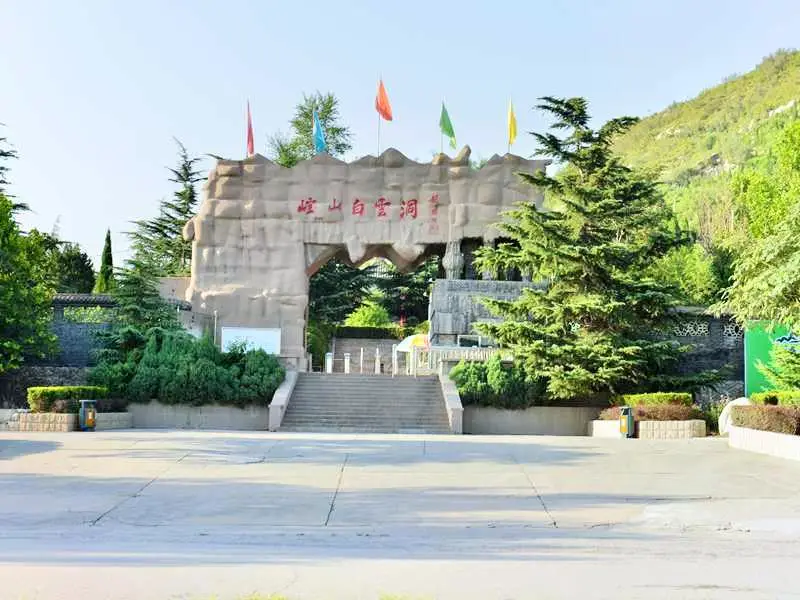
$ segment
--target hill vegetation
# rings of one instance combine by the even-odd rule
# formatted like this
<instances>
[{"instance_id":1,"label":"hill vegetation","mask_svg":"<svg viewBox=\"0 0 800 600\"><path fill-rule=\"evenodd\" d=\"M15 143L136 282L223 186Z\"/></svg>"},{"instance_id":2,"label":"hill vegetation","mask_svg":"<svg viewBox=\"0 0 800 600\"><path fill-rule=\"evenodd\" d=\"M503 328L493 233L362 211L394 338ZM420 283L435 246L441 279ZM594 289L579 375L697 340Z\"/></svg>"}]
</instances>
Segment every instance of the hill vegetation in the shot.
<instances>
[{"instance_id":1,"label":"hill vegetation","mask_svg":"<svg viewBox=\"0 0 800 600\"><path fill-rule=\"evenodd\" d=\"M657 173L668 205L673 209L681 225L696 233L696 248L678 250L656 266L655 270L679 287L686 302L708 304L719 300L729 284L737 258L742 255L751 239L771 233L769 226L785 216L788 194L775 191L795 168L793 156L800 154L795 142L800 128L800 51L780 50L765 59L752 72L733 77L687 101L673 104L665 110L641 120L616 142L615 148L628 164Z\"/></svg>"}]
</instances>

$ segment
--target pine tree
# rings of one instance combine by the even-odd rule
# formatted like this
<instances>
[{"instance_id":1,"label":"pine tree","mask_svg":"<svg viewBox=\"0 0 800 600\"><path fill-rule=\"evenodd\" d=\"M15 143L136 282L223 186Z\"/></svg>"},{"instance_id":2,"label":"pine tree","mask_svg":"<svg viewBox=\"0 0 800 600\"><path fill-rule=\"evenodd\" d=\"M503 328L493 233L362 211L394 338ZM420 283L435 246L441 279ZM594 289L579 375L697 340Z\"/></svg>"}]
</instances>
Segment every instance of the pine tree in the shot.
<instances>
[{"instance_id":1,"label":"pine tree","mask_svg":"<svg viewBox=\"0 0 800 600\"><path fill-rule=\"evenodd\" d=\"M317 92L310 95L304 95L302 101L295 107L295 114L290 122L291 134L288 138L280 134L274 135L269 142L274 160L285 167L291 167L299 161L313 157L315 153L313 138L313 111L317 111L324 132L329 154L338 158L351 149L352 134L349 128L339 122L338 100L334 94Z\"/></svg>"},{"instance_id":2,"label":"pine tree","mask_svg":"<svg viewBox=\"0 0 800 600\"><path fill-rule=\"evenodd\" d=\"M153 271L152 266L135 258L127 260L125 267L116 272L116 286L113 291L116 302L115 319L117 325L135 327L139 332L144 332L153 327L160 327L166 329L174 329L179 327L175 308L171 307L159 294L157 282L158 275Z\"/></svg>"},{"instance_id":3,"label":"pine tree","mask_svg":"<svg viewBox=\"0 0 800 600\"><path fill-rule=\"evenodd\" d=\"M404 273L394 267L389 270L388 277L376 279L378 288L383 292L379 302L389 313L393 318L399 320L401 317L410 324L418 323L427 320L430 289L437 276L439 267L439 256L433 256L410 273Z\"/></svg>"},{"instance_id":4,"label":"pine tree","mask_svg":"<svg viewBox=\"0 0 800 600\"><path fill-rule=\"evenodd\" d=\"M164 200L160 203L159 214L155 218L135 221L136 229L131 235L132 245L137 260L148 265L157 276L183 276L189 274L191 263L191 242L183 239L183 227L194 214L198 199L195 184L202 179L196 166L200 159L190 157L186 149L177 139L179 159L177 168L169 168L173 176L168 180L179 185L171 200Z\"/></svg>"},{"instance_id":5,"label":"pine tree","mask_svg":"<svg viewBox=\"0 0 800 600\"><path fill-rule=\"evenodd\" d=\"M107 293L113 290L115 284L113 270L113 259L110 229L108 229L106 235L101 260L100 270L93 291L95 293Z\"/></svg>"},{"instance_id":6,"label":"pine tree","mask_svg":"<svg viewBox=\"0 0 800 600\"><path fill-rule=\"evenodd\" d=\"M563 99L544 97L538 107L554 118L553 129L567 133L563 138L551 133L535 133L542 155L551 157L564 168L555 177L543 172L520 175L524 180L558 201L559 211L539 212L533 204L522 204L507 214L507 220L498 226L512 242L478 251L478 268L498 273L513 268L547 284L537 289L527 289L517 301L487 301L488 306L502 321L480 325L479 329L510 349L532 378L545 377L549 395L558 398L605 396L629 390L679 385L680 380L673 377L683 349L657 333L668 325L676 300L673 289L645 275L646 268L669 251L688 242L687 237L669 225L674 222L652 178L625 167L612 151L612 140L636 121L629 117L615 118L596 130L590 128L586 101L581 98Z\"/></svg>"}]
</instances>

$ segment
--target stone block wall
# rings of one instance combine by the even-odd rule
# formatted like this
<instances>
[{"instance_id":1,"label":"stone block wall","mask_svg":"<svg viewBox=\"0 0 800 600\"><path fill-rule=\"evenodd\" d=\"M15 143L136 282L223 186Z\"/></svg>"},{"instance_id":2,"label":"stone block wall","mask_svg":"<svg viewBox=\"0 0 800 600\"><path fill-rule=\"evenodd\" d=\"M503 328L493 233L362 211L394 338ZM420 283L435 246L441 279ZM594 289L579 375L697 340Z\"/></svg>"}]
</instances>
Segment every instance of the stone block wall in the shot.
<instances>
[{"instance_id":1,"label":"stone block wall","mask_svg":"<svg viewBox=\"0 0 800 600\"><path fill-rule=\"evenodd\" d=\"M52 386L85 385L89 369L84 367L40 366L24 366L17 370L6 374L0 377L0 408L27 408L27 388L35 386Z\"/></svg>"},{"instance_id":2,"label":"stone block wall","mask_svg":"<svg viewBox=\"0 0 800 600\"><path fill-rule=\"evenodd\" d=\"M71 432L77 429L78 416L74 414L42 413L19 413L15 428L21 432Z\"/></svg>"},{"instance_id":3,"label":"stone block wall","mask_svg":"<svg viewBox=\"0 0 800 600\"><path fill-rule=\"evenodd\" d=\"M641 439L681 439L697 437L705 437L706 433L706 421L694 419L696 420L676 421L641 421L637 423L637 437Z\"/></svg>"},{"instance_id":4,"label":"stone block wall","mask_svg":"<svg viewBox=\"0 0 800 600\"><path fill-rule=\"evenodd\" d=\"M434 282L429 301L430 340L432 345L455 345L458 335L474 334L474 324L483 321L493 321L497 319L490 313L481 300L486 297L507 300L514 300L519 297L523 289L536 285L529 282L499 281L483 280L439 279Z\"/></svg>"}]
</instances>

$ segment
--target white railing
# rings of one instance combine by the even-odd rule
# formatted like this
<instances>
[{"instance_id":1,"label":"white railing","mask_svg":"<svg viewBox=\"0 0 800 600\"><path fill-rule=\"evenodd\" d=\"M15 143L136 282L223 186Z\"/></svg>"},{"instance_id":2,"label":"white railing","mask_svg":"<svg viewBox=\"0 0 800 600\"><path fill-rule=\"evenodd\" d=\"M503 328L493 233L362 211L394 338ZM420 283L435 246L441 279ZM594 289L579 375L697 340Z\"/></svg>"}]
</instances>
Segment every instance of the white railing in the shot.
<instances>
[{"instance_id":1,"label":"white railing","mask_svg":"<svg viewBox=\"0 0 800 600\"><path fill-rule=\"evenodd\" d=\"M404 374L409 376L430 375L439 373L442 363L448 362L453 363L461 361L485 362L495 355L499 355L504 362L513 360L512 354L507 350L499 348L478 347L434 346L429 348L419 347L413 347L411 352L405 353L405 360L401 361L396 345L393 345L390 358L385 366L388 374L395 376ZM372 373L379 374L383 372L382 367L380 350L376 348L374 362L364 356L364 349L360 348L357 365L352 365L353 355L345 352L340 359L330 352L325 354L325 360L322 370L328 373ZM401 368L401 362L405 363Z\"/></svg>"}]
</instances>

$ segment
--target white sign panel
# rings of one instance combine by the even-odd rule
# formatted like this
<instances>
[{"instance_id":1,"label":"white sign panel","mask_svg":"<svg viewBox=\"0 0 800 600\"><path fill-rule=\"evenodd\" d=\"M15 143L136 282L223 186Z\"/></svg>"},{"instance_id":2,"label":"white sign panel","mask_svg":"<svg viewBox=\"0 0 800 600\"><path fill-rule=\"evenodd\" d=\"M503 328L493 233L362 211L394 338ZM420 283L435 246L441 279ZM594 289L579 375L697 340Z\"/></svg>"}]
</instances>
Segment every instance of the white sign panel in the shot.
<instances>
[{"instance_id":1,"label":"white sign panel","mask_svg":"<svg viewBox=\"0 0 800 600\"><path fill-rule=\"evenodd\" d=\"M280 328L255 328L233 327L222 327L221 332L221 336L222 350L227 352L232 344L239 342L247 342L247 349L262 349L266 352L271 354L280 355L281 339L281 332Z\"/></svg>"}]
</instances>

